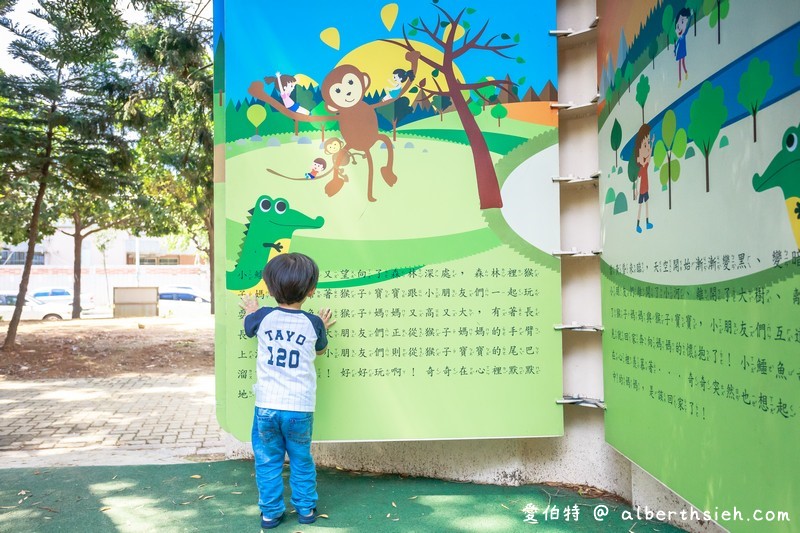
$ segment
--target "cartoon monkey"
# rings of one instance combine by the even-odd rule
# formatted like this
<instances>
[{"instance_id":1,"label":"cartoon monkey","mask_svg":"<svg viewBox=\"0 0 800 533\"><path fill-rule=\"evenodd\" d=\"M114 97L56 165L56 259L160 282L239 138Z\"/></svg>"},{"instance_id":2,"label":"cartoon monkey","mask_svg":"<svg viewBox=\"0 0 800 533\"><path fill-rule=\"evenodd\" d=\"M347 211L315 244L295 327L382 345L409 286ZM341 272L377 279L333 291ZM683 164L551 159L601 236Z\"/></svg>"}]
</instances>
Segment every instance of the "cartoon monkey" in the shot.
<instances>
[{"instance_id":1,"label":"cartoon monkey","mask_svg":"<svg viewBox=\"0 0 800 533\"><path fill-rule=\"evenodd\" d=\"M398 181L393 169L394 150L390 137L379 132L375 108L392 103L410 88L412 81L409 76L397 97L370 105L362 100L371 84L369 76L354 66L346 64L335 68L325 76L322 85L322 96L328 110L336 114L332 116L308 116L291 111L266 93L262 81L253 81L248 90L249 94L271 106L291 119L305 122L338 121L342 138L345 144L341 149L342 156L334 157L334 182L337 178L344 154L351 149L364 153L368 168L367 199L372 202L376 201L373 195L373 182L374 162L370 149L378 142L383 140L387 149L387 164L379 170L383 179L391 187ZM411 65L411 71L416 71L420 55L418 51L408 51L405 56ZM342 183L338 183L338 188L334 187L326 191L331 196L341 188Z\"/></svg>"}]
</instances>

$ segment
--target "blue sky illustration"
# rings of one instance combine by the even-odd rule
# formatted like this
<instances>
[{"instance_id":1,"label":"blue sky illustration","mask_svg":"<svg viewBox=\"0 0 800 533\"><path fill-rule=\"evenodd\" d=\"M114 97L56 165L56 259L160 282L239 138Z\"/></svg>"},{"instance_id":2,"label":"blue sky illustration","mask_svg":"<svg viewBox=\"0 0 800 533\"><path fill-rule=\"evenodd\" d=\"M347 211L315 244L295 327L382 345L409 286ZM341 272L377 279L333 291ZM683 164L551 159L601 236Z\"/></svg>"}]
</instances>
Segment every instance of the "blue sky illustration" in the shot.
<instances>
[{"instance_id":1,"label":"blue sky illustration","mask_svg":"<svg viewBox=\"0 0 800 533\"><path fill-rule=\"evenodd\" d=\"M350 51L366 43L380 39L402 37L402 25L419 17L430 25L435 24L439 12L430 0L398 0L399 12L392 30L388 31L381 20L380 9L389 2L377 2L373 0L356 0L346 3L322 2L278 3L261 0L215 0L215 47L220 35L224 35L226 56L225 61L227 98L236 101L247 97L247 88L251 82L273 74L277 70L285 74L304 73L319 82ZM520 44L507 52L513 59L505 59L488 51L472 50L455 61L469 83L487 75L503 79L508 73L515 82L525 76L523 91L530 85L538 93L550 79L555 86L557 79L557 55L555 38L548 35L548 31L556 28L555 0L539 0L530 2L462 1L439 0L438 5L454 16L463 8L474 8L475 12L467 16L473 36L488 19L489 25L483 39L499 34L520 35ZM321 42L319 32L330 27L337 28L342 40L338 51ZM412 39L432 44L419 34ZM493 43L511 43L498 37ZM524 58L524 64L514 60L518 56Z\"/></svg>"}]
</instances>

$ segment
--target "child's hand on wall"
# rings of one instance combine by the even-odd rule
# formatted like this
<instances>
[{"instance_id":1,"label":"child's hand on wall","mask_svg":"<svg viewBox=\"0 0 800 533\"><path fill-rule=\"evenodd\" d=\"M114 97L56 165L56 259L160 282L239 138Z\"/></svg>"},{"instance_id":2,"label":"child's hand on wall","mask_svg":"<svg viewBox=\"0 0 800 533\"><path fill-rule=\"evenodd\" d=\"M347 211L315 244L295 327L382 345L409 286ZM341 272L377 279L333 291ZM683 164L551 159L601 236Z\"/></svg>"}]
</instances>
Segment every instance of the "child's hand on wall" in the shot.
<instances>
[{"instance_id":1,"label":"child's hand on wall","mask_svg":"<svg viewBox=\"0 0 800 533\"><path fill-rule=\"evenodd\" d=\"M240 303L240 306L245 312L248 315L258 310L259 306L256 297L252 295L244 295Z\"/></svg>"},{"instance_id":2,"label":"child's hand on wall","mask_svg":"<svg viewBox=\"0 0 800 533\"><path fill-rule=\"evenodd\" d=\"M327 330L336 323L336 320L332 318L332 313L331 309L327 308L328 309L321 309L318 314L322 320L324 325Z\"/></svg>"}]
</instances>

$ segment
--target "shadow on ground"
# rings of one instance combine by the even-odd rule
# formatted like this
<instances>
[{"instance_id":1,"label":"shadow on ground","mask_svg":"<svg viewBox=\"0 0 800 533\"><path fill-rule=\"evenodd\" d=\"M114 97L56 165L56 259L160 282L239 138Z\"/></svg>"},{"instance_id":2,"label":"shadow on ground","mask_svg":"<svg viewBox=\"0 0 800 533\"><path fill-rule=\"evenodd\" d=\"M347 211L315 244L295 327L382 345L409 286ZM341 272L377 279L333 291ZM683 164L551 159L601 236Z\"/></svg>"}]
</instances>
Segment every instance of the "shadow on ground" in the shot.
<instances>
[{"instance_id":1,"label":"shadow on ground","mask_svg":"<svg viewBox=\"0 0 800 533\"><path fill-rule=\"evenodd\" d=\"M223 461L214 463L165 465L84 467L0 470L0 531L124 532L259 531L259 516L252 461ZM511 532L537 528L542 531L593 531L674 532L680 530L661 523L638 520L630 507L613 500L585 498L570 490L547 486L502 487L387 475L377 475L320 469L318 478L319 512L329 516L310 526L300 526L292 513L275 531L430 532L456 531ZM608 514L600 523L593 516L598 506L605 506ZM558 516L546 520L544 510L558 508ZM526 521L533 518L538 521L538 526ZM625 519L624 512L632 514L631 519ZM569 521L565 516L565 509L570 511Z\"/></svg>"}]
</instances>

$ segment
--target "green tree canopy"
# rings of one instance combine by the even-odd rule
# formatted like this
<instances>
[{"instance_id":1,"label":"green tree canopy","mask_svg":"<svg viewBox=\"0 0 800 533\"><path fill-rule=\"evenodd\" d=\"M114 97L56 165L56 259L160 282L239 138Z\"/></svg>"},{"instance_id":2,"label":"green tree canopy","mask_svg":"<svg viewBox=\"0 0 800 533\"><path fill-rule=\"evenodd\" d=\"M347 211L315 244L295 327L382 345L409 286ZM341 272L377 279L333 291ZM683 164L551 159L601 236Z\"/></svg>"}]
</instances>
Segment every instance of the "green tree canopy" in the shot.
<instances>
[{"instance_id":1,"label":"green tree canopy","mask_svg":"<svg viewBox=\"0 0 800 533\"><path fill-rule=\"evenodd\" d=\"M22 219L26 221L28 252L21 278L16 307L5 340L4 349L13 349L29 280L36 242L40 239L41 214L46 211L47 189L63 175L83 182L90 189L96 186L95 175L80 166L84 155L100 146L122 146L125 141L118 130L114 111L107 108L107 103L115 98L124 100L126 87L113 76L112 52L124 30L124 25L114 0L77 0L66 2L39 0L39 8L31 11L42 30L19 24L7 16L11 3L1 5L0 25L14 35L8 53L32 70L32 74L24 77L0 74L0 167L12 171L18 180L28 182L20 189L33 193L30 214ZM69 173L61 172L61 166L72 167Z\"/></svg>"},{"instance_id":2,"label":"green tree canopy","mask_svg":"<svg viewBox=\"0 0 800 533\"><path fill-rule=\"evenodd\" d=\"M615 152L615 166L618 166L618 150L620 146L622 138L622 130L619 122L616 118L612 126L610 141L611 147Z\"/></svg>"},{"instance_id":3,"label":"green tree canopy","mask_svg":"<svg viewBox=\"0 0 800 533\"><path fill-rule=\"evenodd\" d=\"M722 87L715 87L707 80L701 86L698 97L692 103L690 109L690 122L688 130L689 136L702 153L705 159L706 192L710 192L709 163L709 157L721 128L728 116L728 111L724 103L724 91Z\"/></svg>"},{"instance_id":4,"label":"green tree canopy","mask_svg":"<svg viewBox=\"0 0 800 533\"><path fill-rule=\"evenodd\" d=\"M636 101L640 106L642 110L642 123L645 123L644 111L644 107L648 97L650 90L649 79L646 75L642 75L639 80L636 87Z\"/></svg>"},{"instance_id":5,"label":"green tree canopy","mask_svg":"<svg viewBox=\"0 0 800 533\"><path fill-rule=\"evenodd\" d=\"M717 29L718 44L721 44L721 21L727 17L730 9L730 0L704 0L703 7L704 12L708 15L709 21L709 26L712 28L716 27Z\"/></svg>"},{"instance_id":6,"label":"green tree canopy","mask_svg":"<svg viewBox=\"0 0 800 533\"><path fill-rule=\"evenodd\" d=\"M773 78L770 72L770 64L755 57L750 60L747 70L742 75L740 79L740 89L737 98L738 102L746 109L753 119L753 141L757 143L757 113L768 91L771 87L773 83Z\"/></svg>"},{"instance_id":7,"label":"green tree canopy","mask_svg":"<svg viewBox=\"0 0 800 533\"><path fill-rule=\"evenodd\" d=\"M668 189L668 205L671 210L671 193L672 183L679 179L681 167L679 159L685 155L687 144L687 137L686 130L682 128L677 129L676 116L673 110L668 110L665 114L662 123L662 137L656 144L653 155L653 160L656 166L660 167L660 183Z\"/></svg>"},{"instance_id":8,"label":"green tree canopy","mask_svg":"<svg viewBox=\"0 0 800 533\"><path fill-rule=\"evenodd\" d=\"M508 111L506 107L499 103L493 106L491 110L491 116L497 119L498 128L501 124L501 119L505 118L508 114Z\"/></svg>"}]
</instances>

